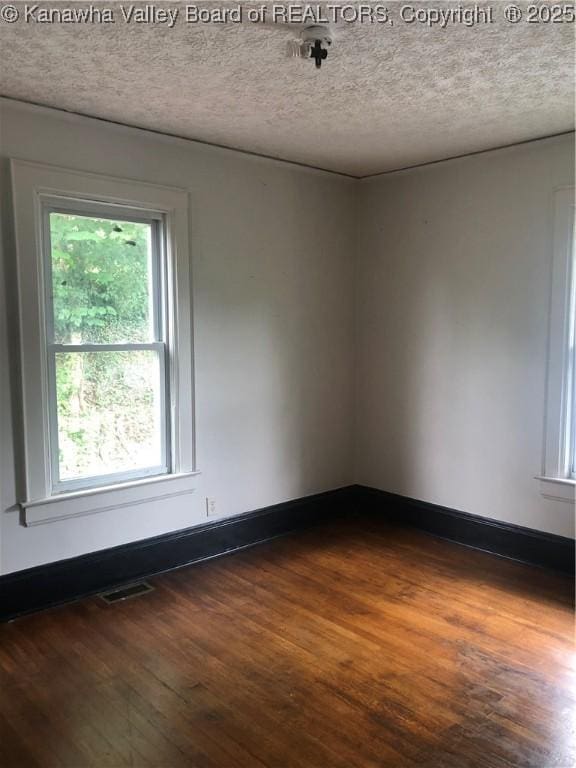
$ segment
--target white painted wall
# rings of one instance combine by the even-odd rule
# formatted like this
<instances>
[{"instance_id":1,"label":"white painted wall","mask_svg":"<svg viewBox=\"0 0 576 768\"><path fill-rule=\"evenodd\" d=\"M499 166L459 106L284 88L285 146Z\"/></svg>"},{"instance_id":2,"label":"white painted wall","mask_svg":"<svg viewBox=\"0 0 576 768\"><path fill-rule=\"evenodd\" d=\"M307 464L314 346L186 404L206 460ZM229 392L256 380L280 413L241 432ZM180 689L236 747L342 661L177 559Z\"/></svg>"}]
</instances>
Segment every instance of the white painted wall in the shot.
<instances>
[{"instance_id":1,"label":"white painted wall","mask_svg":"<svg viewBox=\"0 0 576 768\"><path fill-rule=\"evenodd\" d=\"M14 294L14 263L7 158L16 158L189 189L190 205L194 313L198 468L203 472L195 495L172 500L149 512L144 505L24 529L19 523L13 454L18 425L12 419L10 383L15 381L13 356L9 355L4 311L0 312L0 574L206 522L204 497L215 497L220 515L224 517L352 483L353 351L353 320L354 182L345 178L55 112L4 101L0 111L1 195L4 207L5 280L8 299Z\"/></svg>"},{"instance_id":2,"label":"white painted wall","mask_svg":"<svg viewBox=\"0 0 576 768\"><path fill-rule=\"evenodd\" d=\"M571 504L543 499L534 476L541 472L544 422L548 319L552 250L552 195L555 188L574 183L574 136L570 135L363 181L360 185L358 231L356 480L360 483L480 515L568 536L574 536L574 510Z\"/></svg>"}]
</instances>

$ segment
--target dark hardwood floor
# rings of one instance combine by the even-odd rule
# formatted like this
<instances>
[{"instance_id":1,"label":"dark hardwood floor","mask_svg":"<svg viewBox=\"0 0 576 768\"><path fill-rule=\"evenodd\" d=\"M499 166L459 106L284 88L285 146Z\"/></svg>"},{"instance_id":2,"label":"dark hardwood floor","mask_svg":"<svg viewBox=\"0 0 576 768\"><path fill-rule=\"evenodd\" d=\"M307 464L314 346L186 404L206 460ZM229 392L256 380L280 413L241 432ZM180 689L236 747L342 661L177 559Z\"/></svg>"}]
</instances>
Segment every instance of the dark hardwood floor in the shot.
<instances>
[{"instance_id":1,"label":"dark hardwood floor","mask_svg":"<svg viewBox=\"0 0 576 768\"><path fill-rule=\"evenodd\" d=\"M152 579L155 591L112 606L95 597L0 626L0 764L2 768L156 766L206 768L352 768L418 766L422 768L569 768L575 765L576 664L570 580L410 531L353 519L304 531L236 554Z\"/></svg>"}]
</instances>

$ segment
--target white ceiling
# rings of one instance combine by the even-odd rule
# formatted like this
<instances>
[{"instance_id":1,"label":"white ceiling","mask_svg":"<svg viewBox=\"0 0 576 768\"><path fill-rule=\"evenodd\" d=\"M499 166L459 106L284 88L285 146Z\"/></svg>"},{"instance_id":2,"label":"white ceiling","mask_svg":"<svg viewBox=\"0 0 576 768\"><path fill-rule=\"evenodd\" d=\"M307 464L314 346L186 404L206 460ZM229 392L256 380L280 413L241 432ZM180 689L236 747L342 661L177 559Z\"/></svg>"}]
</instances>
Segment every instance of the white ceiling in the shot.
<instances>
[{"instance_id":1,"label":"white ceiling","mask_svg":"<svg viewBox=\"0 0 576 768\"><path fill-rule=\"evenodd\" d=\"M119 3L102 3L95 7L115 9L116 24L43 24L32 21L0 24L0 91L1 95L350 174L362 176L572 130L574 126L574 24L507 24L503 18L504 2L493 0L495 23L470 28L461 24L442 29L400 22L399 9L407 2L388 2L394 25L337 23L335 41L326 64L317 72L312 62L286 58L288 30L257 24L187 24L184 20L184 2L158 2L155 7L180 8L180 17L172 30L163 25L123 23ZM419 2L414 6L445 8L489 3ZM212 8L237 7L237 2L204 2ZM75 7L62 3L41 4L50 7Z\"/></svg>"}]
</instances>

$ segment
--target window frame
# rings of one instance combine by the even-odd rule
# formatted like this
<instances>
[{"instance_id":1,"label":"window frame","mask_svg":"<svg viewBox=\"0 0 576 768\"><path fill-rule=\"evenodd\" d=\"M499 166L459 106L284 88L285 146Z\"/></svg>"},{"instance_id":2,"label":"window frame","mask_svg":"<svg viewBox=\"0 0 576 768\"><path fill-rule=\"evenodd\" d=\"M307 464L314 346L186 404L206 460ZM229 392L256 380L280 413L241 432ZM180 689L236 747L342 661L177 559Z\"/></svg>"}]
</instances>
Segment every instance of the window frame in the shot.
<instances>
[{"instance_id":1,"label":"window frame","mask_svg":"<svg viewBox=\"0 0 576 768\"><path fill-rule=\"evenodd\" d=\"M553 199L553 254L551 280L548 356L548 368L546 396L544 451L541 474L536 478L540 481L541 493L547 498L574 503L576 451L576 353L575 345L576 321L576 244L574 187L565 187L555 191Z\"/></svg>"},{"instance_id":2,"label":"window frame","mask_svg":"<svg viewBox=\"0 0 576 768\"><path fill-rule=\"evenodd\" d=\"M108 509L112 500L116 506L153 499L193 491L197 472L195 461L190 269L188 239L188 193L183 190L69 170L16 160L11 160L13 189L19 302L24 474L20 505L24 512L24 523L31 524ZM49 213L55 206L69 213L95 215L95 211L107 212L111 218L155 220L156 238L163 229L163 236L157 244L159 258L163 263L157 283L164 295L162 318L155 316L155 329L163 325L164 345L164 388L167 395L164 415L168 440L165 449L166 471L145 473L118 473L89 480L55 482L54 453L50 448L56 415L49 413L56 403L53 376L50 371L49 338L53 341L53 328L49 329L51 302L49 275ZM134 490L145 483L146 497ZM97 345L100 352L107 345Z\"/></svg>"}]
</instances>

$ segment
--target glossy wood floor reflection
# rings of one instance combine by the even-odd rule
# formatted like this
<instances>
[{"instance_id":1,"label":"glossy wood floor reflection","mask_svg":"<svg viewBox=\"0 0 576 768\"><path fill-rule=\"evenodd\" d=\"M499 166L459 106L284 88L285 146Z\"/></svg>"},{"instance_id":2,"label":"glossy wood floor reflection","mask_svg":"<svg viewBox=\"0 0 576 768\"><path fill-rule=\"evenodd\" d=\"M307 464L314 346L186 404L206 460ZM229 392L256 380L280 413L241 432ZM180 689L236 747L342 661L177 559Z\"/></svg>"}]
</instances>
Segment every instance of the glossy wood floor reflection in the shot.
<instances>
[{"instance_id":1,"label":"glossy wood floor reflection","mask_svg":"<svg viewBox=\"0 0 576 768\"><path fill-rule=\"evenodd\" d=\"M150 766L214 768L351 768L418 766L422 768L569 768L575 765L574 735L576 700L572 605L569 580L429 537L368 522L350 521L304 531L233 555L153 579L155 592L110 606L95 598L0 626L0 766L19 767Z\"/></svg>"}]
</instances>

